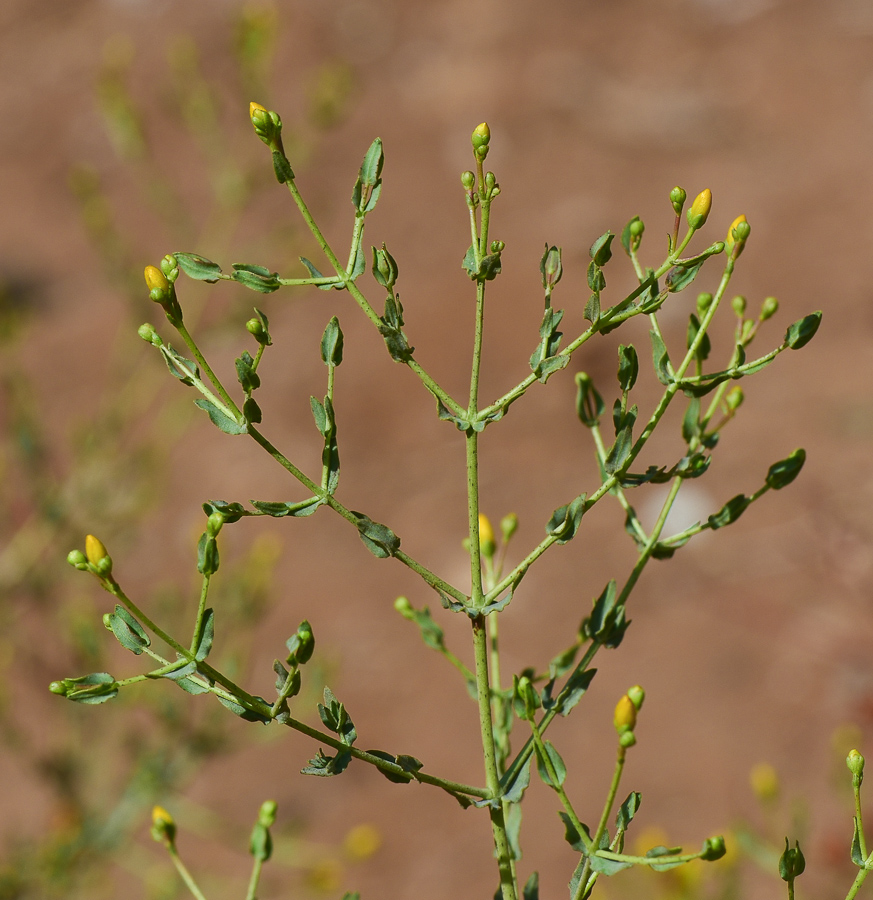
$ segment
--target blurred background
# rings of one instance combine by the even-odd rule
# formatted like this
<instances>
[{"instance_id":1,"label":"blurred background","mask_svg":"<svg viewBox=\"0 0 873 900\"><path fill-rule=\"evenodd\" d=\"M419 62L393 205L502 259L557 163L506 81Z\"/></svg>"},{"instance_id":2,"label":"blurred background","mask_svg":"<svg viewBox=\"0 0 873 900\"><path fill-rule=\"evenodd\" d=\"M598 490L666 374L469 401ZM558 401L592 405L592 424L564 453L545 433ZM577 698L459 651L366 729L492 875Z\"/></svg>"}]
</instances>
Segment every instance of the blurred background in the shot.
<instances>
[{"instance_id":1,"label":"blurred background","mask_svg":"<svg viewBox=\"0 0 873 900\"><path fill-rule=\"evenodd\" d=\"M289 0L282 2L131 0L5 0L0 9L0 717L0 898L169 898L184 895L164 852L147 836L151 805L158 801L177 816L180 848L210 897L243 897L248 873L247 834L263 798L278 800L277 852L263 879L261 897L491 896L494 883L485 817L422 785L392 785L363 765L327 781L297 775L316 747L304 737L239 721L207 698L189 698L165 683L132 688L103 708L64 703L45 689L52 679L106 669L121 678L141 670L101 626L110 598L64 562L90 531L103 538L126 592L179 632L189 628L198 592L195 549L204 500L299 499L302 495L254 444L216 432L135 331L146 320L169 334L143 286L142 267L177 249L303 275L298 256L318 257L247 118L250 99L280 112L299 186L337 250L352 232L351 190L364 151L378 134L386 152L383 193L364 238L397 258L408 334L420 361L450 392L463 396L471 344L472 290L460 264L470 237L459 173L471 165L469 132L486 119L493 134L488 164L501 184L491 235L505 241L504 274L489 290L482 397L496 397L525 375L542 313L539 262L544 242L563 246L565 275L553 302L567 309L565 332L582 327L588 246L638 214L647 226L640 257L654 266L664 257L671 187L713 191L713 210L700 249L744 212L753 232L730 289L747 297L753 315L768 294L780 299L780 315L762 327L756 351L780 344L787 324L818 308L824 321L816 341L745 382L746 404L724 433L710 473L683 490L680 528L761 484L769 464L804 445L809 462L796 484L755 504L736 526L695 540L671 561L651 564L631 602L632 626L619 653L604 653L585 703L549 733L569 765L568 789L589 822L597 817L613 764L612 705L635 682L649 693L621 790L644 794L635 828L643 849L660 842L691 847L722 831L735 849L723 863L663 874L623 873L601 887L605 897L769 897L779 890L774 863L784 837L800 838L807 860L806 891L837 896L850 885L851 796L844 754L873 733L871 453L871 225L873 110L873 4L868 0L549 0ZM468 658L468 629L400 566L370 557L344 522L323 512L308 520L245 520L225 531L214 595L218 626L215 656L254 693L270 694L273 662L302 618L310 619L319 645L297 708L311 719L324 679L350 709L363 745L419 756L428 770L474 784L482 780L475 709L461 681L391 608L397 594L432 608L454 651ZM182 282L178 294L212 365L233 383L233 357L254 344L243 329L255 303L269 315L276 346L264 356L260 397L267 437L310 472L321 457L307 397L325 393L319 336L335 311L347 336L336 392L344 503L392 526L412 555L460 585L464 582L463 444L410 372L392 364L379 337L344 294L305 290L262 297L235 285ZM589 435L575 417L573 373L585 368L611 403L619 339L649 358L646 328L637 321L619 334L600 338L483 437L483 506L492 519L518 512L517 555L537 541L552 510L596 482ZM565 647L608 578L624 579L635 558L618 510L597 507L574 540L530 573L501 626L506 672L541 663ZM535 783L528 794L522 873L538 868L544 896L561 896L574 865L551 792ZM696 289L715 289L717 274L703 272L694 289L671 300L661 316L669 341L681 345ZM621 250L606 269L611 303L635 282ZM680 448L677 423L645 463L671 464ZM730 355L729 309L714 354ZM637 402L650 410L657 386L642 384ZM381 296L368 274L361 280L374 302Z\"/></svg>"}]
</instances>

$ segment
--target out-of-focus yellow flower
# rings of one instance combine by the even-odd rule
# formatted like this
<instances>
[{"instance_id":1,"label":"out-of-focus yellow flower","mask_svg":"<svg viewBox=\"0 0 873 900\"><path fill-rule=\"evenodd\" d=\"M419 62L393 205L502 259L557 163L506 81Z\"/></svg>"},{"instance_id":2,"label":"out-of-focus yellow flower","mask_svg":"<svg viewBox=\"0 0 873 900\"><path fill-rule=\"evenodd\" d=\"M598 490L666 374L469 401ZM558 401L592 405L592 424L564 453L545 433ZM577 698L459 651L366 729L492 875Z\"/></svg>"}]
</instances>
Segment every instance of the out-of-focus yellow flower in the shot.
<instances>
[{"instance_id":1,"label":"out-of-focus yellow flower","mask_svg":"<svg viewBox=\"0 0 873 900\"><path fill-rule=\"evenodd\" d=\"M749 777L751 787L757 798L763 802L770 802L778 796L780 786L777 772L771 764L764 762L756 764L751 770Z\"/></svg>"},{"instance_id":2,"label":"out-of-focus yellow flower","mask_svg":"<svg viewBox=\"0 0 873 900\"><path fill-rule=\"evenodd\" d=\"M333 894L339 889L342 875L342 866L338 860L331 858L325 858L315 863L307 872L305 878L308 885L317 892L327 894Z\"/></svg>"},{"instance_id":3,"label":"out-of-focus yellow flower","mask_svg":"<svg viewBox=\"0 0 873 900\"><path fill-rule=\"evenodd\" d=\"M354 860L364 860L375 854L381 846L382 842L381 834L373 824L363 823L353 827L346 836L343 844L346 855Z\"/></svg>"}]
</instances>

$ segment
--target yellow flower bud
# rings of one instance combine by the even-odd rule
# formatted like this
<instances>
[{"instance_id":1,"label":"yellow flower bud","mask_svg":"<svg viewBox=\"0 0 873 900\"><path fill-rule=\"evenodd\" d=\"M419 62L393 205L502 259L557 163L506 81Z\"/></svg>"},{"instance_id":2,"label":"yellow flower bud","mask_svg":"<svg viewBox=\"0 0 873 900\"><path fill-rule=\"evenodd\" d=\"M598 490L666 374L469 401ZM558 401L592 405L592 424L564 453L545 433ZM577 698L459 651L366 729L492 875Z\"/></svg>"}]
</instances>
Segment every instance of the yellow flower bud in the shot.
<instances>
[{"instance_id":1,"label":"yellow flower bud","mask_svg":"<svg viewBox=\"0 0 873 900\"><path fill-rule=\"evenodd\" d=\"M266 108L260 104L255 102L250 102L250 117L254 118L256 112L258 111L267 112Z\"/></svg>"},{"instance_id":2,"label":"yellow flower bud","mask_svg":"<svg viewBox=\"0 0 873 900\"><path fill-rule=\"evenodd\" d=\"M149 265L144 268L144 276L146 284L150 292L155 290L166 291L169 289L169 282L161 270L154 266Z\"/></svg>"},{"instance_id":3,"label":"yellow flower bud","mask_svg":"<svg viewBox=\"0 0 873 900\"><path fill-rule=\"evenodd\" d=\"M85 549L85 554L88 561L93 565L97 565L102 559L107 558L109 554L101 541L94 536L90 534L86 536Z\"/></svg>"},{"instance_id":4,"label":"yellow flower bud","mask_svg":"<svg viewBox=\"0 0 873 900\"><path fill-rule=\"evenodd\" d=\"M852 749L849 753L846 760L847 766L855 778L862 778L865 762L865 760L862 754L856 749Z\"/></svg>"},{"instance_id":5,"label":"yellow flower bud","mask_svg":"<svg viewBox=\"0 0 873 900\"><path fill-rule=\"evenodd\" d=\"M636 724L637 710L633 702L629 696L625 694L621 698L615 708L614 715L614 725L619 736L626 732L632 732Z\"/></svg>"},{"instance_id":6,"label":"yellow flower bud","mask_svg":"<svg viewBox=\"0 0 873 900\"><path fill-rule=\"evenodd\" d=\"M706 189L699 193L688 210L688 223L691 228L696 230L702 228L706 221L710 212L712 203L712 195L710 189Z\"/></svg>"},{"instance_id":7,"label":"yellow flower bud","mask_svg":"<svg viewBox=\"0 0 873 900\"><path fill-rule=\"evenodd\" d=\"M736 227L742 224L749 226L745 215L740 215L730 225L725 242L725 253L729 258L733 252L735 245L739 245L736 252L736 256L739 256L745 244L745 236L741 236L745 229L740 229L740 234L735 234Z\"/></svg>"},{"instance_id":8,"label":"yellow flower bud","mask_svg":"<svg viewBox=\"0 0 873 900\"><path fill-rule=\"evenodd\" d=\"M152 823L151 834L156 841L163 843L169 847L174 843L176 832L176 824L172 816L167 810L157 804L153 807L152 816Z\"/></svg>"},{"instance_id":9,"label":"yellow flower bud","mask_svg":"<svg viewBox=\"0 0 873 900\"><path fill-rule=\"evenodd\" d=\"M471 139L475 148L477 147L489 144L490 139L490 128L486 122L481 122L474 130Z\"/></svg>"},{"instance_id":10,"label":"yellow flower bud","mask_svg":"<svg viewBox=\"0 0 873 900\"><path fill-rule=\"evenodd\" d=\"M493 557L496 547L495 533L489 519L483 514L479 514L478 521L481 553L487 558Z\"/></svg>"}]
</instances>

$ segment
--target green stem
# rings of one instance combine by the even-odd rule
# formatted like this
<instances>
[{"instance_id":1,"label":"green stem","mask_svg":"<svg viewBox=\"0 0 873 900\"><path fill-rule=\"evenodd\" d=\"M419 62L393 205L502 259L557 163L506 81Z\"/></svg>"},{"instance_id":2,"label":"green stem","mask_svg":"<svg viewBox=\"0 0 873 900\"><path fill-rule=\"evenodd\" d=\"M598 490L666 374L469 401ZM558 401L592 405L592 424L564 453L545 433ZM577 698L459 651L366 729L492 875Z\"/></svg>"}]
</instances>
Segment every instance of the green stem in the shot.
<instances>
[{"instance_id":1,"label":"green stem","mask_svg":"<svg viewBox=\"0 0 873 900\"><path fill-rule=\"evenodd\" d=\"M203 894L200 890L189 871L180 858L174 844L168 844L168 850L172 861L189 891L198 900L206 900Z\"/></svg>"},{"instance_id":2,"label":"green stem","mask_svg":"<svg viewBox=\"0 0 873 900\"><path fill-rule=\"evenodd\" d=\"M200 642L210 581L211 575L204 574L203 577L196 619L190 650L192 657L196 652Z\"/></svg>"},{"instance_id":3,"label":"green stem","mask_svg":"<svg viewBox=\"0 0 873 900\"><path fill-rule=\"evenodd\" d=\"M241 412L211 368L182 321L175 327L195 358L201 370L205 372L225 404L238 422L242 420Z\"/></svg>"},{"instance_id":4,"label":"green stem","mask_svg":"<svg viewBox=\"0 0 873 900\"><path fill-rule=\"evenodd\" d=\"M245 900L257 900L257 890L259 883L264 860L257 855L254 860L252 871L248 886Z\"/></svg>"},{"instance_id":5,"label":"green stem","mask_svg":"<svg viewBox=\"0 0 873 900\"><path fill-rule=\"evenodd\" d=\"M849 891L846 896L846 900L854 900L861 886L869 873L868 869L862 868L858 873Z\"/></svg>"},{"instance_id":6,"label":"green stem","mask_svg":"<svg viewBox=\"0 0 873 900\"><path fill-rule=\"evenodd\" d=\"M499 871L502 900L517 900L518 893L514 877L502 803L500 799L500 781L497 767L492 718L488 666L488 653L486 627L483 615L478 615L472 621L480 728L487 785L492 804L489 808L494 842Z\"/></svg>"}]
</instances>

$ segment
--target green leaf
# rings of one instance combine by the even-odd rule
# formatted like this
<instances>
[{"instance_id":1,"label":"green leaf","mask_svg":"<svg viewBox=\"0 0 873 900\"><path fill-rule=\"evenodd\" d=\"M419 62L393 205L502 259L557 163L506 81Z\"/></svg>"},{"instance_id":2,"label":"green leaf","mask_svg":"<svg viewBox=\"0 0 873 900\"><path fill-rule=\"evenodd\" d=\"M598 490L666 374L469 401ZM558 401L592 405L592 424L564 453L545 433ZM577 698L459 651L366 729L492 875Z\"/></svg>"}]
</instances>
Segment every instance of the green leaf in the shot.
<instances>
[{"instance_id":1,"label":"green leaf","mask_svg":"<svg viewBox=\"0 0 873 900\"><path fill-rule=\"evenodd\" d=\"M438 418L443 421L449 421L455 424L458 430L465 432L470 426L469 422L454 415L450 411L442 402L440 398L437 398L437 408Z\"/></svg>"},{"instance_id":2,"label":"green leaf","mask_svg":"<svg viewBox=\"0 0 873 900\"><path fill-rule=\"evenodd\" d=\"M64 685L68 688L65 695L68 700L89 705L96 705L107 701L115 697L118 693L118 684L110 674L101 672L75 678L64 679Z\"/></svg>"},{"instance_id":3,"label":"green leaf","mask_svg":"<svg viewBox=\"0 0 873 900\"><path fill-rule=\"evenodd\" d=\"M574 671L565 684L558 696L556 704L556 710L560 715L565 716L577 705L581 698L587 690L597 671L595 668L582 671Z\"/></svg>"},{"instance_id":4,"label":"green leaf","mask_svg":"<svg viewBox=\"0 0 873 900\"><path fill-rule=\"evenodd\" d=\"M682 853L682 848L678 846L669 848L662 845L659 845L647 851L645 855L649 859L678 856ZM660 864L653 864L649 867L654 871L665 871L683 864L674 860Z\"/></svg>"},{"instance_id":5,"label":"green leaf","mask_svg":"<svg viewBox=\"0 0 873 900\"><path fill-rule=\"evenodd\" d=\"M510 804L505 811L505 826L510 858L514 860L521 859L522 853L520 842L520 838L522 819L522 808L520 804ZM498 894L502 893L498 889Z\"/></svg>"},{"instance_id":6,"label":"green leaf","mask_svg":"<svg viewBox=\"0 0 873 900\"><path fill-rule=\"evenodd\" d=\"M747 496L743 494L738 494L730 500L716 513L708 517L708 521L709 527L713 530L717 530L736 521L751 503L751 499Z\"/></svg>"},{"instance_id":7,"label":"green leaf","mask_svg":"<svg viewBox=\"0 0 873 900\"><path fill-rule=\"evenodd\" d=\"M713 376L702 376L709 380L693 383L681 382L683 393L689 397L701 397L709 393L719 385L733 377L730 372L726 372Z\"/></svg>"},{"instance_id":8,"label":"green leaf","mask_svg":"<svg viewBox=\"0 0 873 900\"><path fill-rule=\"evenodd\" d=\"M559 787L563 784L566 777L566 767L560 755L553 745L548 741L544 741L544 746L558 783L554 782L547 768L546 762L539 747L536 748L536 757L538 773L541 779L546 785L554 788Z\"/></svg>"},{"instance_id":9,"label":"green leaf","mask_svg":"<svg viewBox=\"0 0 873 900\"><path fill-rule=\"evenodd\" d=\"M362 513L351 511L356 518L356 524L361 538L368 550L375 556L379 558L386 558L394 555L400 547L400 539L389 527L373 521L367 516Z\"/></svg>"},{"instance_id":10,"label":"green leaf","mask_svg":"<svg viewBox=\"0 0 873 900\"><path fill-rule=\"evenodd\" d=\"M851 859L854 864L860 868L864 868L866 860L862 851L860 841L860 832L857 817L853 817L854 826L851 847ZM780 859L780 873L785 880L785 875L782 875L782 862ZM787 837L786 840L786 852L790 852L788 850Z\"/></svg>"},{"instance_id":11,"label":"green leaf","mask_svg":"<svg viewBox=\"0 0 873 900\"><path fill-rule=\"evenodd\" d=\"M308 258L300 256L299 260L307 269L311 278L326 278L314 265ZM325 291L336 289L342 289L344 286L338 277L333 283L321 284L317 285L318 289Z\"/></svg>"},{"instance_id":12,"label":"green leaf","mask_svg":"<svg viewBox=\"0 0 873 900\"><path fill-rule=\"evenodd\" d=\"M332 423L329 418L324 404L312 395L310 398L310 404L313 416L317 429L323 436L329 433L332 428Z\"/></svg>"},{"instance_id":13,"label":"green leaf","mask_svg":"<svg viewBox=\"0 0 873 900\"><path fill-rule=\"evenodd\" d=\"M293 181L295 176L288 160L282 152L274 149L272 152L272 159L274 172L278 182L282 184Z\"/></svg>"},{"instance_id":14,"label":"green leaf","mask_svg":"<svg viewBox=\"0 0 873 900\"><path fill-rule=\"evenodd\" d=\"M380 317L379 331L385 341L389 353L396 362L406 362L411 358L414 348L409 345L406 336L401 330L404 323L403 314L403 308L399 298L389 294L385 300L385 310L384 315Z\"/></svg>"},{"instance_id":15,"label":"green leaf","mask_svg":"<svg viewBox=\"0 0 873 900\"><path fill-rule=\"evenodd\" d=\"M326 327L321 340L321 356L326 365L331 366L337 366L341 364L343 352L343 334L337 317L333 316Z\"/></svg>"},{"instance_id":16,"label":"green leaf","mask_svg":"<svg viewBox=\"0 0 873 900\"><path fill-rule=\"evenodd\" d=\"M589 250L589 255L591 259L597 266L602 267L610 260L612 255L611 246L612 241L615 235L611 231L607 231L594 241Z\"/></svg>"},{"instance_id":17,"label":"green leaf","mask_svg":"<svg viewBox=\"0 0 873 900\"><path fill-rule=\"evenodd\" d=\"M245 425L248 431L248 424L259 424L262 420L262 413L259 404L252 397L248 397L243 403L242 412Z\"/></svg>"},{"instance_id":18,"label":"green leaf","mask_svg":"<svg viewBox=\"0 0 873 900\"><path fill-rule=\"evenodd\" d=\"M561 677L572 668L579 650L580 644L576 643L563 652L552 658L549 664L549 679L552 680Z\"/></svg>"},{"instance_id":19,"label":"green leaf","mask_svg":"<svg viewBox=\"0 0 873 900\"><path fill-rule=\"evenodd\" d=\"M200 375L199 370L194 362L183 357L179 354L168 344L162 344L159 349L171 374L188 386L192 386L195 380L199 380Z\"/></svg>"},{"instance_id":20,"label":"green leaf","mask_svg":"<svg viewBox=\"0 0 873 900\"><path fill-rule=\"evenodd\" d=\"M684 441L688 444L701 435L700 416L700 400L697 398L692 398L687 407L683 418L682 427L682 436Z\"/></svg>"},{"instance_id":21,"label":"green leaf","mask_svg":"<svg viewBox=\"0 0 873 900\"><path fill-rule=\"evenodd\" d=\"M478 266L476 262L476 254L474 246L471 244L469 248L468 248L462 261L462 266L471 278L475 278L478 273Z\"/></svg>"},{"instance_id":22,"label":"green leaf","mask_svg":"<svg viewBox=\"0 0 873 900\"><path fill-rule=\"evenodd\" d=\"M280 286L277 273L261 266L244 264L233 264L234 272L231 279L254 291L267 294L276 291Z\"/></svg>"},{"instance_id":23,"label":"green leaf","mask_svg":"<svg viewBox=\"0 0 873 900\"><path fill-rule=\"evenodd\" d=\"M574 499L570 504L560 507L555 510L546 526L547 535L558 537L557 544L564 544L571 540L577 533L586 508L585 504L586 494L583 493Z\"/></svg>"},{"instance_id":24,"label":"green leaf","mask_svg":"<svg viewBox=\"0 0 873 900\"><path fill-rule=\"evenodd\" d=\"M700 330L700 322L697 316L692 313L689 318L689 322L687 330L687 348L690 349ZM708 335L704 334L699 344L695 355L697 360L701 362L705 361L708 357L711 351L711 342Z\"/></svg>"},{"instance_id":25,"label":"green leaf","mask_svg":"<svg viewBox=\"0 0 873 900\"><path fill-rule=\"evenodd\" d=\"M601 396L597 391L590 377L585 372L578 372L575 377L577 389L576 398L576 412L582 424L589 428L598 425L605 408L604 402Z\"/></svg>"},{"instance_id":26,"label":"green leaf","mask_svg":"<svg viewBox=\"0 0 873 900\"><path fill-rule=\"evenodd\" d=\"M528 879L523 888L522 900L539 900L539 879L538 872L533 872Z\"/></svg>"},{"instance_id":27,"label":"green leaf","mask_svg":"<svg viewBox=\"0 0 873 900\"><path fill-rule=\"evenodd\" d=\"M310 759L308 765L299 770L301 774L313 775L323 777L331 777L342 773L347 767L352 757L348 751L341 751L334 757L327 757L320 748L314 757Z\"/></svg>"},{"instance_id":28,"label":"green leaf","mask_svg":"<svg viewBox=\"0 0 873 900\"><path fill-rule=\"evenodd\" d=\"M602 643L609 633L614 625L615 612L616 608L617 590L615 580L610 580L599 596L594 602L591 615L582 622L582 630L585 636Z\"/></svg>"},{"instance_id":29,"label":"green leaf","mask_svg":"<svg viewBox=\"0 0 873 900\"><path fill-rule=\"evenodd\" d=\"M595 853L590 858L592 872L593 871L608 877L632 866L632 862L621 860L615 860L600 856Z\"/></svg>"},{"instance_id":30,"label":"green leaf","mask_svg":"<svg viewBox=\"0 0 873 900\"><path fill-rule=\"evenodd\" d=\"M599 295L595 293L592 293L585 307L583 314L585 319L595 325L599 321L601 314L601 308Z\"/></svg>"},{"instance_id":31,"label":"green leaf","mask_svg":"<svg viewBox=\"0 0 873 900\"><path fill-rule=\"evenodd\" d=\"M150 639L138 621L122 606L116 604L114 612L107 617L114 635L122 646L137 655L142 654L144 648L148 647L151 643Z\"/></svg>"},{"instance_id":32,"label":"green leaf","mask_svg":"<svg viewBox=\"0 0 873 900\"><path fill-rule=\"evenodd\" d=\"M565 827L564 839L575 850L580 853L587 854L587 845L583 840L582 836L566 812L562 811L558 813L563 822ZM584 823L580 823L590 844L591 837L589 829Z\"/></svg>"},{"instance_id":33,"label":"green leaf","mask_svg":"<svg viewBox=\"0 0 873 900\"><path fill-rule=\"evenodd\" d=\"M418 610L411 608L407 616L416 624L420 631L421 637L426 646L436 650L444 649L444 631L433 619L427 607L422 608L424 609Z\"/></svg>"},{"instance_id":34,"label":"green leaf","mask_svg":"<svg viewBox=\"0 0 873 900\"><path fill-rule=\"evenodd\" d=\"M357 737L356 730L350 716L342 703L338 701L329 688L325 685L324 692L324 703L317 706L320 717L327 728L337 734L344 743L349 746L353 745Z\"/></svg>"},{"instance_id":35,"label":"green leaf","mask_svg":"<svg viewBox=\"0 0 873 900\"><path fill-rule=\"evenodd\" d=\"M393 783L410 783L413 779L411 775L397 773L381 769L377 769L383 776ZM391 754L380 750L368 750L370 754L391 763L398 764L397 758Z\"/></svg>"},{"instance_id":36,"label":"green leaf","mask_svg":"<svg viewBox=\"0 0 873 900\"><path fill-rule=\"evenodd\" d=\"M271 721L269 717L260 714L252 710L247 709L240 704L217 694L216 698L223 706L239 717L247 721L259 722L268 725ZM269 706L263 698L257 697L256 699L260 700Z\"/></svg>"},{"instance_id":37,"label":"green leaf","mask_svg":"<svg viewBox=\"0 0 873 900\"><path fill-rule=\"evenodd\" d=\"M681 266L677 265L668 272L665 279L665 284L669 292L677 292L681 291L690 285L696 277L706 258L698 259L698 261L685 266Z\"/></svg>"},{"instance_id":38,"label":"green leaf","mask_svg":"<svg viewBox=\"0 0 873 900\"><path fill-rule=\"evenodd\" d=\"M195 652L195 659L199 662L204 661L208 656L212 648L214 637L214 612L212 608L205 609L200 632Z\"/></svg>"},{"instance_id":39,"label":"green leaf","mask_svg":"<svg viewBox=\"0 0 873 900\"><path fill-rule=\"evenodd\" d=\"M228 502L220 500L212 500L202 505L202 509L207 517L218 510L223 516L226 524L231 524L237 522L241 517L251 515L239 502Z\"/></svg>"},{"instance_id":40,"label":"green leaf","mask_svg":"<svg viewBox=\"0 0 873 900\"><path fill-rule=\"evenodd\" d=\"M592 260L588 265L587 276L587 281L589 289L596 295L600 294L606 286L606 279L597 263Z\"/></svg>"},{"instance_id":41,"label":"green leaf","mask_svg":"<svg viewBox=\"0 0 873 900\"><path fill-rule=\"evenodd\" d=\"M639 370L639 361L635 348L631 345L620 345L618 349L619 362L618 375L618 379L620 387L623 392L627 392L632 389L637 379Z\"/></svg>"},{"instance_id":42,"label":"green leaf","mask_svg":"<svg viewBox=\"0 0 873 900\"><path fill-rule=\"evenodd\" d=\"M201 536L198 543L198 563L197 568L200 573L206 575L213 575L219 568L220 559L217 541L205 532Z\"/></svg>"},{"instance_id":43,"label":"green leaf","mask_svg":"<svg viewBox=\"0 0 873 900\"><path fill-rule=\"evenodd\" d=\"M784 341L787 346L791 349L799 349L806 345L815 335L820 325L822 314L821 310L808 315L794 323L787 329Z\"/></svg>"},{"instance_id":44,"label":"green leaf","mask_svg":"<svg viewBox=\"0 0 873 900\"><path fill-rule=\"evenodd\" d=\"M606 474L611 476L622 469L629 459L633 446L632 428L635 421L635 416L630 419L626 419L621 428L617 431L615 441L610 448L604 461L604 467Z\"/></svg>"},{"instance_id":45,"label":"green leaf","mask_svg":"<svg viewBox=\"0 0 873 900\"><path fill-rule=\"evenodd\" d=\"M204 398L199 398L194 401L195 405L207 412L212 423L224 433L231 435L238 435L247 433L247 427L245 423L240 424L228 416L212 402Z\"/></svg>"},{"instance_id":46,"label":"green leaf","mask_svg":"<svg viewBox=\"0 0 873 900\"><path fill-rule=\"evenodd\" d=\"M631 256L631 226L636 222L641 221L639 216L634 216L624 227L621 233L620 240L621 244L628 256Z\"/></svg>"},{"instance_id":47,"label":"green leaf","mask_svg":"<svg viewBox=\"0 0 873 900\"><path fill-rule=\"evenodd\" d=\"M632 791L621 805L616 815L616 826L617 830L623 832L627 830L640 807L641 801L641 793L636 791Z\"/></svg>"},{"instance_id":48,"label":"green leaf","mask_svg":"<svg viewBox=\"0 0 873 900\"><path fill-rule=\"evenodd\" d=\"M189 694L195 696L209 692L209 688L200 682L188 677L183 677L178 679L173 679L175 684Z\"/></svg>"},{"instance_id":49,"label":"green leaf","mask_svg":"<svg viewBox=\"0 0 873 900\"><path fill-rule=\"evenodd\" d=\"M174 252L173 255L176 259L179 267L191 279L213 283L218 281L222 272L221 267L217 264L197 254L181 252Z\"/></svg>"},{"instance_id":50,"label":"green leaf","mask_svg":"<svg viewBox=\"0 0 873 900\"><path fill-rule=\"evenodd\" d=\"M659 333L653 329L650 333L653 355L653 361L657 377L660 383L664 385L670 385L673 380L668 353L665 345Z\"/></svg>"},{"instance_id":51,"label":"green leaf","mask_svg":"<svg viewBox=\"0 0 873 900\"><path fill-rule=\"evenodd\" d=\"M253 367L254 361L249 353L245 351L240 358L235 359L235 364L238 380L244 391L249 394L260 386L260 378Z\"/></svg>"},{"instance_id":52,"label":"green leaf","mask_svg":"<svg viewBox=\"0 0 873 900\"><path fill-rule=\"evenodd\" d=\"M779 490L790 484L799 474L806 460L806 454L804 449L800 448L794 451L786 458L771 465L768 471L765 482L767 486L775 490Z\"/></svg>"},{"instance_id":53,"label":"green leaf","mask_svg":"<svg viewBox=\"0 0 873 900\"><path fill-rule=\"evenodd\" d=\"M505 783L501 781L502 795L502 799L509 803L520 803L526 790L530 783L530 759L528 759L516 772L513 778Z\"/></svg>"}]
</instances>

